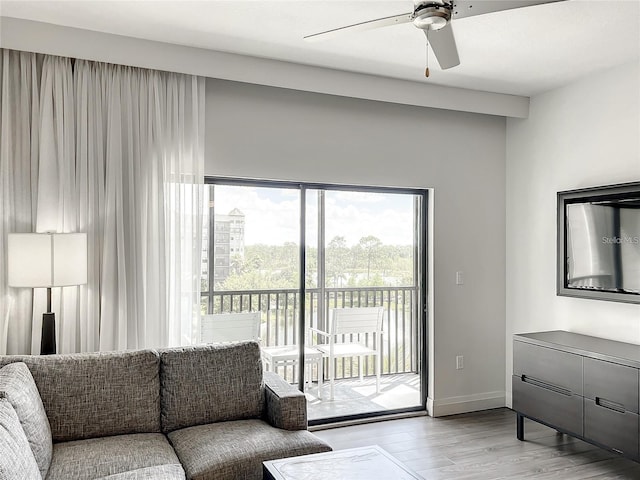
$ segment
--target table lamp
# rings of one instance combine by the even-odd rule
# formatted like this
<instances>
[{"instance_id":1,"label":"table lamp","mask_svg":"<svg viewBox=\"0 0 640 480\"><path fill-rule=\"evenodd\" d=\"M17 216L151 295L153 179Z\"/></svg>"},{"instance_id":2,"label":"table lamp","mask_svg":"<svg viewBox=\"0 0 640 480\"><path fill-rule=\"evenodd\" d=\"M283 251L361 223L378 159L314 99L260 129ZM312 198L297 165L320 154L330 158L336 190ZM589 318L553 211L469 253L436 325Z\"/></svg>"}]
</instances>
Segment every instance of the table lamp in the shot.
<instances>
[{"instance_id":1,"label":"table lamp","mask_svg":"<svg viewBox=\"0 0 640 480\"><path fill-rule=\"evenodd\" d=\"M85 233L10 233L8 237L8 286L15 287L47 288L47 312L43 314L41 341L41 355L56 354L55 315L51 310L51 288L56 287L80 285L87 283L87 239Z\"/></svg>"}]
</instances>

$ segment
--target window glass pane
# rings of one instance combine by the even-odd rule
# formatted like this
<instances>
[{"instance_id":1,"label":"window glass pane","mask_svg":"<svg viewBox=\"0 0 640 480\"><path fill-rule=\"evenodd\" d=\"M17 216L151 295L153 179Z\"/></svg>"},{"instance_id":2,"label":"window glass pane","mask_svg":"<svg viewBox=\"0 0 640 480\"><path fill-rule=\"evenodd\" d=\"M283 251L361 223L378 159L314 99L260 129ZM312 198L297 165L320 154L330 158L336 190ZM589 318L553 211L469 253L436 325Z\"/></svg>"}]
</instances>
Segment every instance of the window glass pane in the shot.
<instances>
[{"instance_id":1,"label":"window glass pane","mask_svg":"<svg viewBox=\"0 0 640 480\"><path fill-rule=\"evenodd\" d=\"M336 191L327 191L325 204L326 214L326 287L389 286L410 286L415 284L414 275L414 195L370 192Z\"/></svg>"},{"instance_id":2,"label":"window glass pane","mask_svg":"<svg viewBox=\"0 0 640 480\"><path fill-rule=\"evenodd\" d=\"M299 230L300 220L299 191L294 189L220 185L216 185L215 188L214 285L216 291L242 290L285 289L298 288L299 271Z\"/></svg>"}]
</instances>

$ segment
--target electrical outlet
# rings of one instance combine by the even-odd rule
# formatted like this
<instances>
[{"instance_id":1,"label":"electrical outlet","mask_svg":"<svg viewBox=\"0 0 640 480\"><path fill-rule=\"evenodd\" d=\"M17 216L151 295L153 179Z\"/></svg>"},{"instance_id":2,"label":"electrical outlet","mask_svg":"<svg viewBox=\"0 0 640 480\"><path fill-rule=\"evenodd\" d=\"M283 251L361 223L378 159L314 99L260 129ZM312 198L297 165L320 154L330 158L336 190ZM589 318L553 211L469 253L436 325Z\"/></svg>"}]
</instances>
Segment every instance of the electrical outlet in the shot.
<instances>
[{"instance_id":1,"label":"electrical outlet","mask_svg":"<svg viewBox=\"0 0 640 480\"><path fill-rule=\"evenodd\" d=\"M458 355L457 357L456 355L456 369L459 370L464 368L464 358L462 355Z\"/></svg>"},{"instance_id":2,"label":"electrical outlet","mask_svg":"<svg viewBox=\"0 0 640 480\"><path fill-rule=\"evenodd\" d=\"M456 285L463 285L464 283L463 276L463 272L461 271L457 271L456 274Z\"/></svg>"}]
</instances>

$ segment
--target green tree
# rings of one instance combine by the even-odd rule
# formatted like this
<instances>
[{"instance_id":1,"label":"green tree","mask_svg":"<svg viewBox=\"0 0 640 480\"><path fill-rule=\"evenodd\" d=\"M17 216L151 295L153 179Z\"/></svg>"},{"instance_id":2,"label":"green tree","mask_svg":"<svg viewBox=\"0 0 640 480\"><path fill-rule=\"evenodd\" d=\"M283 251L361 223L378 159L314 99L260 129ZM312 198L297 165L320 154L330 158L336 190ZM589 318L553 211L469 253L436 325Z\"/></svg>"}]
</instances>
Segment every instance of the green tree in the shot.
<instances>
[{"instance_id":1,"label":"green tree","mask_svg":"<svg viewBox=\"0 0 640 480\"><path fill-rule=\"evenodd\" d=\"M344 236L336 236L326 245L325 266L326 283L328 287L387 286L413 285L413 262L414 248L409 245L385 245L375 236L362 237L356 245L349 247ZM299 287L299 253L297 244L291 242L280 246L266 245L246 245L244 257L235 254L230 260L230 272L226 280L216 286L216 290L247 290L290 289ZM306 256L306 275L305 282L308 288L317 287L317 247L307 247Z\"/></svg>"},{"instance_id":2,"label":"green tree","mask_svg":"<svg viewBox=\"0 0 640 480\"><path fill-rule=\"evenodd\" d=\"M318 253L316 247L307 246L306 251L306 267L305 272L306 276L305 283L307 288L316 288L318 285L317 279L318 273L318 266L317 257Z\"/></svg>"},{"instance_id":3,"label":"green tree","mask_svg":"<svg viewBox=\"0 0 640 480\"><path fill-rule=\"evenodd\" d=\"M351 255L350 250L347 246L345 237L341 236L336 236L327 244L325 255L325 273L327 286L338 287L344 285Z\"/></svg>"},{"instance_id":4,"label":"green tree","mask_svg":"<svg viewBox=\"0 0 640 480\"><path fill-rule=\"evenodd\" d=\"M379 265L380 260L378 255L382 245L382 242L376 236L367 236L361 238L357 246L366 262L366 269L367 279L371 278L370 277L371 268Z\"/></svg>"}]
</instances>

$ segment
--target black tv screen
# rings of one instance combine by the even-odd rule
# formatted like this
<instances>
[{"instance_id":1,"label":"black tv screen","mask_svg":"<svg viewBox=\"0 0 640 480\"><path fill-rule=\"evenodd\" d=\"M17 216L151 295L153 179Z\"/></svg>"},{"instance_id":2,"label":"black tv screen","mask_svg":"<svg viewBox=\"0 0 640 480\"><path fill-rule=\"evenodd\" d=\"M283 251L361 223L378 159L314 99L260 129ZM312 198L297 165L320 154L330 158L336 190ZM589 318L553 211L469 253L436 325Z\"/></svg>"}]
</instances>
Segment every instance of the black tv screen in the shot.
<instances>
[{"instance_id":1,"label":"black tv screen","mask_svg":"<svg viewBox=\"0 0 640 480\"><path fill-rule=\"evenodd\" d=\"M558 193L558 294L562 295L586 297L596 299L640 303L640 183L635 183L562 192Z\"/></svg>"}]
</instances>

